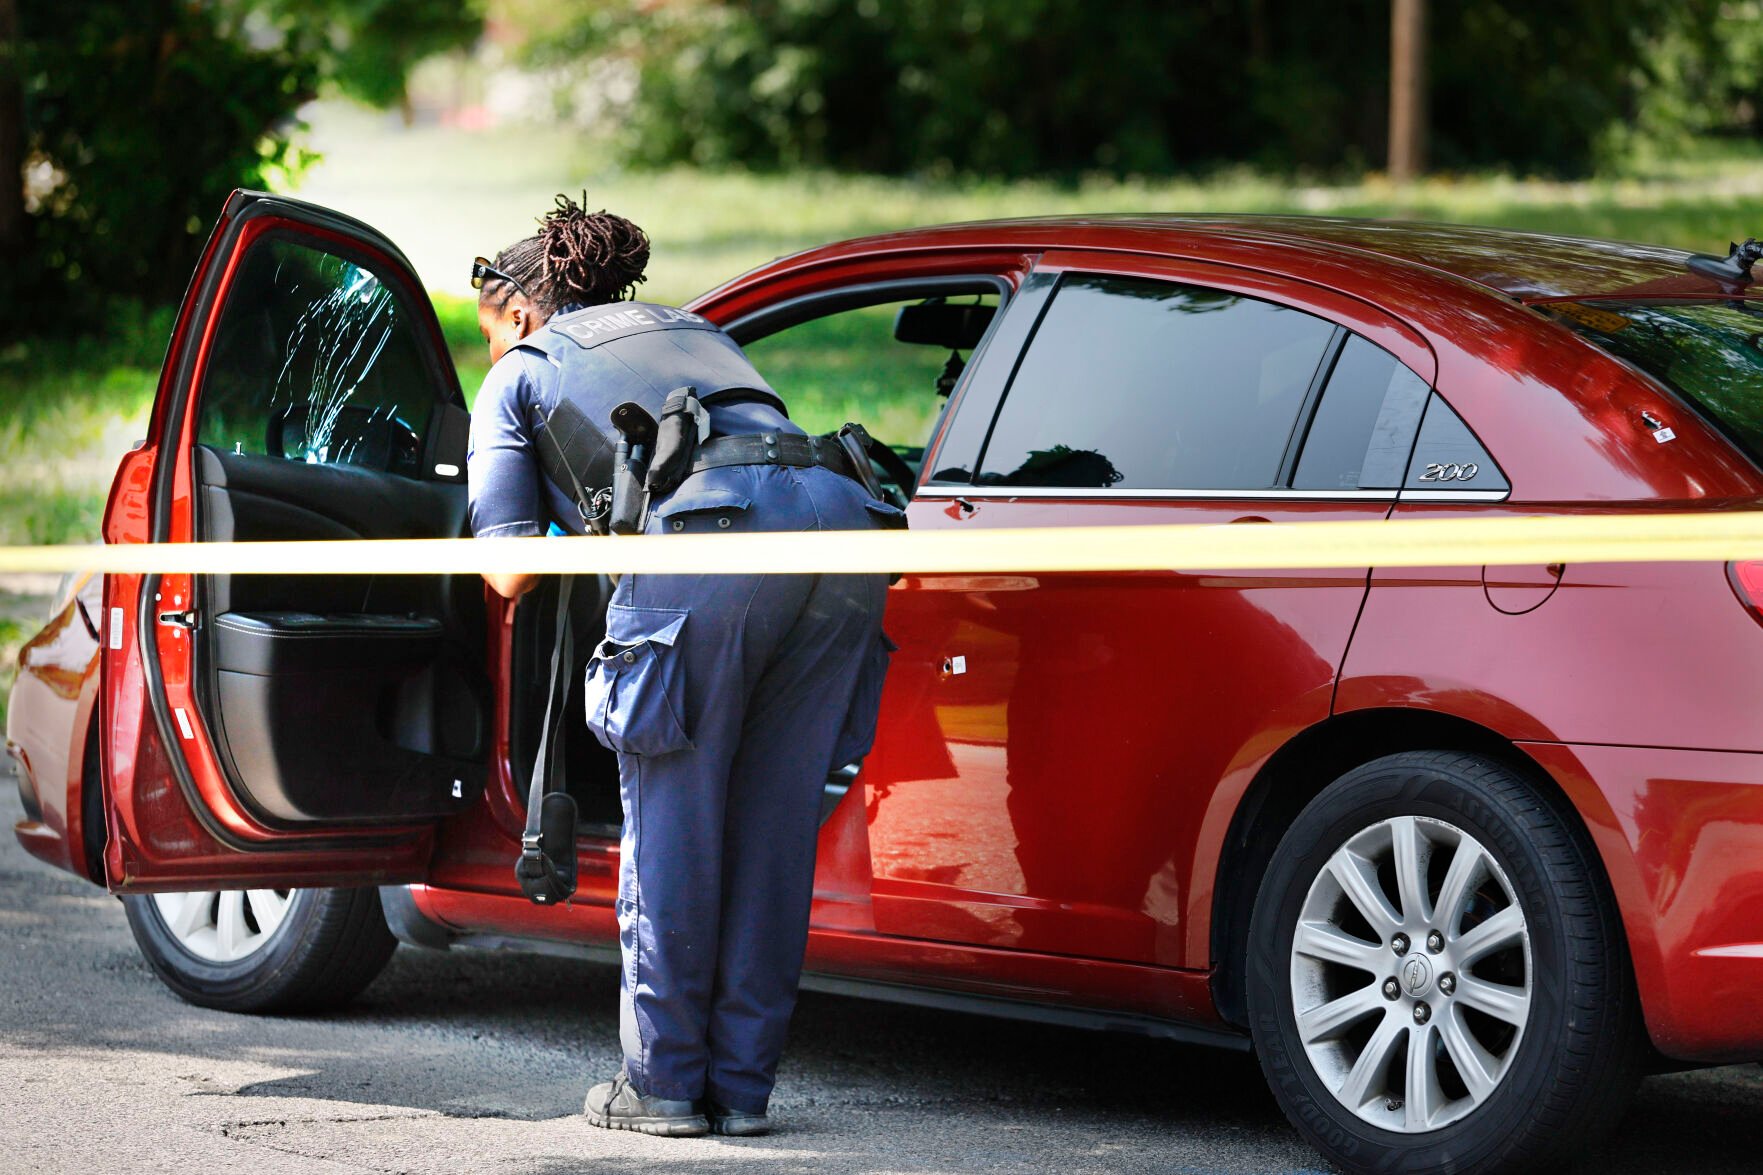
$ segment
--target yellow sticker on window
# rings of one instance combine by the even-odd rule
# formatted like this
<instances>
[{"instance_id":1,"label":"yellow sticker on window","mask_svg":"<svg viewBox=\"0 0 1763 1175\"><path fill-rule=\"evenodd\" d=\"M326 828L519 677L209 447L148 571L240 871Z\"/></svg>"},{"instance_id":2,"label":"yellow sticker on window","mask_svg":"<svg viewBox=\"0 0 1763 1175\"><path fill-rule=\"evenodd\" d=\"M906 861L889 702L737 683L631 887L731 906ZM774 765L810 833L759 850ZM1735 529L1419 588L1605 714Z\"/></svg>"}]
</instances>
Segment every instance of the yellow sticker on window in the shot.
<instances>
[{"instance_id":1,"label":"yellow sticker on window","mask_svg":"<svg viewBox=\"0 0 1763 1175\"><path fill-rule=\"evenodd\" d=\"M1606 334L1615 333L1630 325L1630 319L1618 313L1574 302L1555 302L1544 305L1545 310L1574 320L1582 325Z\"/></svg>"}]
</instances>

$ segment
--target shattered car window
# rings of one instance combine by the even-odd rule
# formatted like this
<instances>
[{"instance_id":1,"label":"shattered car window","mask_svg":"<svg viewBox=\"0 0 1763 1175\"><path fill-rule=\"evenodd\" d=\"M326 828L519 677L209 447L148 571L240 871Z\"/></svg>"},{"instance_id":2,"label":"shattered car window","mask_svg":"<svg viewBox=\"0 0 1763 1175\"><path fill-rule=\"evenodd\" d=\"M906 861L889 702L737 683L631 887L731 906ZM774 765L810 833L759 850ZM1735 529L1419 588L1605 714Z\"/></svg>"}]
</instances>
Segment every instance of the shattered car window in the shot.
<instances>
[{"instance_id":1,"label":"shattered car window","mask_svg":"<svg viewBox=\"0 0 1763 1175\"><path fill-rule=\"evenodd\" d=\"M421 475L422 434L436 399L412 323L391 289L370 269L350 259L291 239L271 238L250 248L227 294L201 393L198 442L231 454L263 454L306 463L353 465L415 477Z\"/></svg>"}]
</instances>

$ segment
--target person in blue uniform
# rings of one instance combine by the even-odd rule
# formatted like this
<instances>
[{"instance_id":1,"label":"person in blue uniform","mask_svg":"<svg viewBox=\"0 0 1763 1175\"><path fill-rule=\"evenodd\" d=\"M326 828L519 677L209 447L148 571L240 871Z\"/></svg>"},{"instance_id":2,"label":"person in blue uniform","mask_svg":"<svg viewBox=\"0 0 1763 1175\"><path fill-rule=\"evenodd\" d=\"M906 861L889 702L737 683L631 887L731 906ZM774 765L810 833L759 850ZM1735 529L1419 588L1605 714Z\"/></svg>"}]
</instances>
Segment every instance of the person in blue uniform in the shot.
<instances>
[{"instance_id":1,"label":"person in blue uniform","mask_svg":"<svg viewBox=\"0 0 1763 1175\"><path fill-rule=\"evenodd\" d=\"M820 803L827 774L869 750L889 647L880 627L887 577L873 574L631 574L620 577L608 609L605 637L587 666L587 722L601 742L618 752L623 821L617 914L622 960L620 1011L622 1071L588 1091L584 1110L595 1125L666 1135L761 1133L806 949ZM822 439L807 437L734 341L707 320L676 308L630 301L648 261L649 241L632 222L561 198L536 233L475 266L480 325L494 363L474 407L468 470L471 528L480 537L585 532L593 492L610 477L611 409L626 400L658 406L678 388L693 387L704 411L697 457L683 482L650 500L644 530L650 534L860 529L897 524L899 510L870 496ZM513 599L534 586L535 575L485 574L493 589ZM546 457L572 420L570 467Z\"/></svg>"}]
</instances>

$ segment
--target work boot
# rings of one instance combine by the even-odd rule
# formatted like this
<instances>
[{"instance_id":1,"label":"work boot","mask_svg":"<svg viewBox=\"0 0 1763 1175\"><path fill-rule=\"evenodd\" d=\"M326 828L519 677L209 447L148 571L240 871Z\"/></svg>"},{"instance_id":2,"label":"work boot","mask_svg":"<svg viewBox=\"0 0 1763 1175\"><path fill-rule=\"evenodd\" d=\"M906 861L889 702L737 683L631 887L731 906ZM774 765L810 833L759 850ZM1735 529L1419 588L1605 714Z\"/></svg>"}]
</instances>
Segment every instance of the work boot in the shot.
<instances>
[{"instance_id":1,"label":"work boot","mask_svg":"<svg viewBox=\"0 0 1763 1175\"><path fill-rule=\"evenodd\" d=\"M626 1130L657 1136L678 1137L705 1135L710 1129L706 1116L698 1111L691 1100L644 1096L633 1087L627 1074L621 1071L612 1081L595 1085L588 1093L584 1106L584 1113L592 1125L604 1128Z\"/></svg>"},{"instance_id":2,"label":"work boot","mask_svg":"<svg viewBox=\"0 0 1763 1175\"><path fill-rule=\"evenodd\" d=\"M706 1105L708 1119L711 1132L719 1136L739 1137L754 1136L767 1133L771 1127L766 1113L752 1113L728 1108L712 1100L707 1100Z\"/></svg>"}]
</instances>

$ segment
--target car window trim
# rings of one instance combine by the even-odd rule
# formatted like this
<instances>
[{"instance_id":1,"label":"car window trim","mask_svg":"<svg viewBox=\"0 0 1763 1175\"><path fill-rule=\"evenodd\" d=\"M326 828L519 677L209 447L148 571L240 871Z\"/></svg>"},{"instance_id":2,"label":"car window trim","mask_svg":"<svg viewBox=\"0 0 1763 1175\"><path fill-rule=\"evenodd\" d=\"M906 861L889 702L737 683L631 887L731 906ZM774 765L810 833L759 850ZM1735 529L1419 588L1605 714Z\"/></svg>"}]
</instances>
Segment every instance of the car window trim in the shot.
<instances>
[{"instance_id":1,"label":"car window trim","mask_svg":"<svg viewBox=\"0 0 1763 1175\"><path fill-rule=\"evenodd\" d=\"M1017 301L1037 278L1053 278L1040 300L1035 320L993 402L984 445L974 462L974 476L981 469L992 432L1021 364L1066 274L1132 277L1219 290L1269 302L1312 315L1332 325L1339 332L1331 342L1332 355L1319 366L1319 379L1301 410L1295 451L1289 452L1290 468L1281 467L1283 486L1256 490L1225 488L1149 489L995 486L950 481L920 482L918 496L985 499L1038 498L1083 501L1136 500L1194 501L1198 500L1381 501L1408 503L1498 503L1510 500L1513 490L1428 489L1310 490L1289 487L1332 371L1348 341L1357 337L1388 353L1427 384L1430 399L1441 397L1437 387L1437 358L1425 336L1406 321L1352 293L1251 267L1193 257L1080 249L1050 249L1038 256L1025 279ZM1341 319L1346 310L1297 302L1278 289L1287 284L1309 289L1347 306L1357 306L1368 323L1376 321L1405 339L1429 371L1420 371L1403 353ZM1235 289L1213 278L1240 274L1252 290ZM1410 447L1410 466L1418 439L1418 427ZM1191 268L1209 272L1187 273Z\"/></svg>"},{"instance_id":2,"label":"car window trim","mask_svg":"<svg viewBox=\"0 0 1763 1175\"><path fill-rule=\"evenodd\" d=\"M1035 270L1026 275L1018 294L1016 310L1018 320L1028 315L1028 325L1009 362L1008 369L990 391L990 403L967 404L974 397L970 389L977 380L969 377L955 391L947 414L935 443L927 448L925 465L934 473L936 464L942 464L941 442L963 410L984 415L985 422L979 445L974 452L968 482L941 479L934 484L971 486L980 469L1003 403L1031 342L1041 323L1062 279L1062 274ZM999 331L1005 318L1001 309L973 357L976 361ZM970 362L970 370L979 365Z\"/></svg>"},{"instance_id":3,"label":"car window trim","mask_svg":"<svg viewBox=\"0 0 1763 1175\"><path fill-rule=\"evenodd\" d=\"M1252 500L1298 501L1504 502L1510 497L1510 491L1359 489L1111 489L1096 487L988 486L942 483L920 486L916 496L944 499L972 499L993 501L1020 498L1101 501L1133 500L1138 501L1229 501Z\"/></svg>"},{"instance_id":4,"label":"car window trim","mask_svg":"<svg viewBox=\"0 0 1763 1175\"><path fill-rule=\"evenodd\" d=\"M1276 482L1279 488L1291 488L1303 448L1307 442L1319 408L1324 389L1331 379L1348 340L1357 336L1336 322L1332 324L1334 331L1324 349L1301 404L1276 476Z\"/></svg>"},{"instance_id":5,"label":"car window trim","mask_svg":"<svg viewBox=\"0 0 1763 1175\"><path fill-rule=\"evenodd\" d=\"M251 251L282 241L363 267L391 293L397 308L414 332L421 365L427 378L424 382L436 388L436 394L420 424L411 424L418 431L421 454L429 451L436 419L435 409L443 404L465 408L456 368L442 362L423 337L421 307L392 272L379 273L388 258L375 255L375 250L352 241L334 241L305 230L305 224L287 221L255 235L240 254L241 264ZM199 384L190 388L189 412L193 415L195 443L200 446L211 369L205 362ZM435 476L426 460L416 476L380 470L413 482L435 481L448 482L456 479ZM224 305L216 308L224 315Z\"/></svg>"},{"instance_id":6,"label":"car window trim","mask_svg":"<svg viewBox=\"0 0 1763 1175\"><path fill-rule=\"evenodd\" d=\"M1412 440L1399 499L1403 503L1423 502L1482 501L1505 502L1512 496L1511 479L1491 449L1469 423L1434 386L1429 392ZM1410 488L1407 484L1413 473L1422 433L1428 415L1439 405L1469 434L1507 488L1496 491L1445 488Z\"/></svg>"},{"instance_id":7,"label":"car window trim","mask_svg":"<svg viewBox=\"0 0 1763 1175\"><path fill-rule=\"evenodd\" d=\"M931 275L912 278L892 278L798 295L744 314L723 325L723 330L743 346L804 323L840 313L912 298L992 293L1000 297L998 312L988 330L988 336L1017 288L1005 276L993 273ZM984 338L972 354L977 355L984 346Z\"/></svg>"},{"instance_id":8,"label":"car window trim","mask_svg":"<svg viewBox=\"0 0 1763 1175\"><path fill-rule=\"evenodd\" d=\"M996 500L1023 498L1108 501L1129 500L1147 501L1162 500L1226 500L1395 501L1399 491L1391 489L1296 490L1288 488L1236 489L1164 489L1042 486L972 485L942 483L919 487L918 496L927 497ZM1463 500L1454 494L1452 500Z\"/></svg>"}]
</instances>

